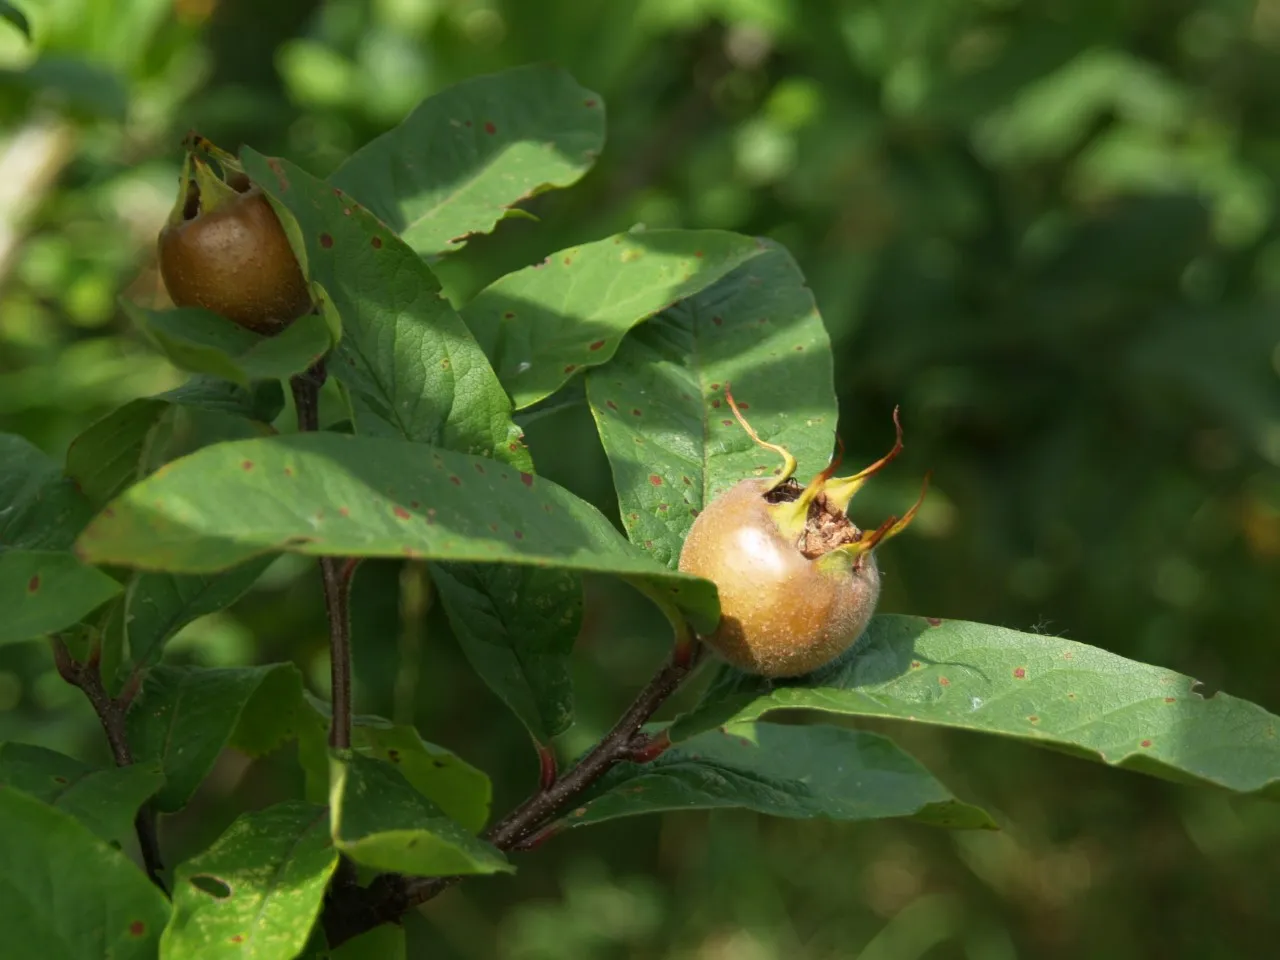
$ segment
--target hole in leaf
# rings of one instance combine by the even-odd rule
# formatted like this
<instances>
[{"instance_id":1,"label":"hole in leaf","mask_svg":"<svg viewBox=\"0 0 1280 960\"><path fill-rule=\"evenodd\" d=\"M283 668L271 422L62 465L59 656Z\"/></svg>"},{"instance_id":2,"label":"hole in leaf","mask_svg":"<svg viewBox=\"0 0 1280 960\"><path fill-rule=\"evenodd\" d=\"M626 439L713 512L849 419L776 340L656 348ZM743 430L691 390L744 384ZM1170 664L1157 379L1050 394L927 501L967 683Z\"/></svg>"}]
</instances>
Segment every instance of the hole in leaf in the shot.
<instances>
[{"instance_id":1,"label":"hole in leaf","mask_svg":"<svg viewBox=\"0 0 1280 960\"><path fill-rule=\"evenodd\" d=\"M231 886L221 879L207 874L199 874L190 878L191 884L199 890L212 896L219 900L228 898L232 892Z\"/></svg>"}]
</instances>

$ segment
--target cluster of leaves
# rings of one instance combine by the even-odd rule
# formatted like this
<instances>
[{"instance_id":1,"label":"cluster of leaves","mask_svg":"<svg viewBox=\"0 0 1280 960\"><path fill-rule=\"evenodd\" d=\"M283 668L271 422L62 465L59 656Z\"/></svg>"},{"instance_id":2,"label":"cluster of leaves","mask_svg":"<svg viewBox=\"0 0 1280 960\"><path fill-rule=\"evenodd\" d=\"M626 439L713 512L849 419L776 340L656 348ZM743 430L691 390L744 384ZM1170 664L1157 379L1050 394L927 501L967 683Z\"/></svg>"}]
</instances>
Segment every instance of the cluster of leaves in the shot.
<instances>
[{"instance_id":1,"label":"cluster of leaves","mask_svg":"<svg viewBox=\"0 0 1280 960\"><path fill-rule=\"evenodd\" d=\"M488 775L404 725L357 717L349 752L326 749L327 707L310 697L292 663L212 669L165 664L164 645L184 624L233 604L281 553L423 563L471 666L520 719L543 754L574 721L568 658L580 623L582 573L618 576L651 598L678 628L707 629L718 617L714 586L675 571L680 545L696 513L728 484L773 468L724 411L724 386L731 382L760 433L795 452L803 472L821 469L830 454L837 415L830 341L799 269L778 244L723 231L637 230L570 248L501 278L458 306L445 298L430 264L517 211L521 200L580 179L604 145L602 99L554 67L527 67L461 84L425 101L391 132L368 143L325 181L246 147L240 159L280 214L323 310L266 339L198 310L130 310L157 349L193 377L180 389L129 403L81 433L60 465L14 435L0 449L0 643L52 637L103 715L121 711L129 761L105 770L27 744L0 745L0 817L13 841L0 850L0 875L15 893L0 908L8 934L51 956L206 956L219 945L265 959L328 954L316 921L342 856L365 871L431 878L509 872L508 850L479 836L491 817ZM1067 640L966 623L882 615L848 657L811 676L772 685L721 666L698 705L660 730L673 745L659 756L618 763L555 815L558 829L662 810L736 806L778 816L865 820L901 817L958 828L992 828L992 816L960 800L887 737L830 723L790 724L765 719L781 710L888 718L992 733L1153 775L1273 797L1280 789L1278 718L1226 694L1202 699L1190 679ZM173 869L168 897L124 856L139 819L182 810L225 747L258 757L293 741L306 779L303 797L240 816L213 845ZM613 472L625 537L594 507L538 474L517 421L569 402L588 406ZM322 363L335 386L338 414L318 433L280 427L287 382Z\"/></svg>"}]
</instances>

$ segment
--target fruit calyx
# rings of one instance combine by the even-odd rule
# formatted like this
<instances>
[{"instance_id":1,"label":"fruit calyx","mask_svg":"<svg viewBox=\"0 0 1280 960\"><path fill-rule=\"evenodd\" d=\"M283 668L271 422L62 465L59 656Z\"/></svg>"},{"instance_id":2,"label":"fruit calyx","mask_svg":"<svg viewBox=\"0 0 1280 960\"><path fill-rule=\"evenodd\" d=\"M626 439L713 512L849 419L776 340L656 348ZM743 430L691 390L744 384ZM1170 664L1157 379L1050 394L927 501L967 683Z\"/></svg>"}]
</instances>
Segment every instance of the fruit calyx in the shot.
<instances>
[{"instance_id":1,"label":"fruit calyx","mask_svg":"<svg viewBox=\"0 0 1280 960\"><path fill-rule=\"evenodd\" d=\"M897 406L892 413L897 437L889 452L869 466L849 477L832 479L843 458L843 444L837 436L839 450L828 466L803 487L793 477L799 463L784 447L764 441L744 417L733 397L730 387L725 385L726 398L735 417L754 442L781 455L784 460L783 470L766 486L764 494L769 510L782 536L795 539L797 548L807 558L816 559L836 551L843 553L854 563L887 540L901 533L913 521L927 494L929 477L926 473L919 498L902 517L891 516L873 531L866 533L851 522L846 512L854 496L868 480L894 460L903 449L903 432Z\"/></svg>"}]
</instances>

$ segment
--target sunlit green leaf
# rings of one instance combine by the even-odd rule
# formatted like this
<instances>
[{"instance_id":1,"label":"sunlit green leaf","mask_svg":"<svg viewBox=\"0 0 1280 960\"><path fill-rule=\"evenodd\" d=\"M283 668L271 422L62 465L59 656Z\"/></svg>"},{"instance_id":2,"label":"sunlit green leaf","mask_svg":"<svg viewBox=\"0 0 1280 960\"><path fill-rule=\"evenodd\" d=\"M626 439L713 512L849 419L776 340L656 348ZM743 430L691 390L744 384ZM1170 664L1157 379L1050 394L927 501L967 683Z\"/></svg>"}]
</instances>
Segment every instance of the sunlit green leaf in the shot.
<instances>
[{"instance_id":1,"label":"sunlit green leaf","mask_svg":"<svg viewBox=\"0 0 1280 960\"><path fill-rule=\"evenodd\" d=\"M409 247L355 201L289 162L266 158L246 148L243 158L248 174L296 219L310 280L321 286L341 320L343 337L327 365L329 372L353 391L357 432L388 435L506 460L527 468L529 461L519 430L511 420L510 404L481 350L450 304L443 298L438 280Z\"/></svg>"},{"instance_id":2,"label":"sunlit green leaf","mask_svg":"<svg viewBox=\"0 0 1280 960\"><path fill-rule=\"evenodd\" d=\"M193 573L217 571L266 553L282 550L315 555L404 557L556 567L620 575L657 592L706 629L718 618L713 584L660 567L625 541L601 513L555 484L489 460L396 441L329 434L307 434L214 445L171 464L165 472L129 489L92 522L77 547L90 560L146 569Z\"/></svg>"},{"instance_id":3,"label":"sunlit green leaf","mask_svg":"<svg viewBox=\"0 0 1280 960\"><path fill-rule=\"evenodd\" d=\"M665 308L708 287L734 268L760 255L765 247L753 238L722 231L649 230L628 233L553 253L543 262L505 276L480 292L461 313L512 397L516 409L522 409L555 392L577 372L609 361L628 329Z\"/></svg>"},{"instance_id":4,"label":"sunlit green leaf","mask_svg":"<svg viewBox=\"0 0 1280 960\"><path fill-rule=\"evenodd\" d=\"M751 720L776 710L795 709L900 720L994 734L1171 780L1216 785L1240 792L1280 798L1280 719L1254 704L1220 693L1204 699L1191 678L1069 640L974 623L886 615L877 617L857 646L831 666L798 679L766 681L723 666L696 710L676 722L672 734L681 740L727 722Z\"/></svg>"},{"instance_id":5,"label":"sunlit green leaf","mask_svg":"<svg viewBox=\"0 0 1280 960\"><path fill-rule=\"evenodd\" d=\"M510 206L544 191L573 184L590 168L604 144L605 111L600 97L578 85L566 71L550 65L535 64L463 81L426 99L395 128L361 147L329 178L333 184L356 198L422 256L456 250L470 234L488 233L498 221L511 214Z\"/></svg>"},{"instance_id":6,"label":"sunlit green leaf","mask_svg":"<svg viewBox=\"0 0 1280 960\"><path fill-rule=\"evenodd\" d=\"M303 949L321 908L325 889L339 858L329 833L328 809L299 801L291 801L241 815L211 847L177 867L174 884L173 913L161 941L162 956L174 960L185 958L250 958L254 960L292 960Z\"/></svg>"},{"instance_id":7,"label":"sunlit green leaf","mask_svg":"<svg viewBox=\"0 0 1280 960\"><path fill-rule=\"evenodd\" d=\"M798 479L804 481L825 466L832 451L837 415L830 342L805 281L790 254L770 243L764 252L707 289L673 307L629 334L611 364L588 373L588 397L613 473L622 519L631 539L673 567L693 519L711 499L744 478L770 476L782 466L781 457L755 444L734 418L725 398L728 385L747 419L764 440L786 447L799 461ZM892 439L892 424L886 424L886 447Z\"/></svg>"},{"instance_id":8,"label":"sunlit green leaf","mask_svg":"<svg viewBox=\"0 0 1280 960\"><path fill-rule=\"evenodd\" d=\"M158 938L170 911L165 897L127 857L69 814L19 790L0 788L0 824L4 824L4 842L0 844L0 925L10 949L19 947L22 956L53 960L74 960L109 957L113 960L149 960L156 956Z\"/></svg>"},{"instance_id":9,"label":"sunlit green leaf","mask_svg":"<svg viewBox=\"0 0 1280 960\"><path fill-rule=\"evenodd\" d=\"M443 876L508 872L512 870L500 851L471 834L410 785L395 765L355 754L345 759L333 758L331 800L333 839L339 850L364 866L416 876Z\"/></svg>"}]
</instances>

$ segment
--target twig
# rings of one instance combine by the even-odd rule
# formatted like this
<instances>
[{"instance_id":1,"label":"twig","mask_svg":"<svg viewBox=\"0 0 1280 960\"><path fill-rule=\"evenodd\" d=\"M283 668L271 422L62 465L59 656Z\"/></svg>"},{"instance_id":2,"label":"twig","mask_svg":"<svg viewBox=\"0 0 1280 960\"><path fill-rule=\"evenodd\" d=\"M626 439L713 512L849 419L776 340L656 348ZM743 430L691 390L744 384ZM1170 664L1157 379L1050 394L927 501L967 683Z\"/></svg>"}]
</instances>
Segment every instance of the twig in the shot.
<instances>
[{"instance_id":1,"label":"twig","mask_svg":"<svg viewBox=\"0 0 1280 960\"><path fill-rule=\"evenodd\" d=\"M100 666L101 647L95 643L85 663L76 662L62 639L55 637L51 640L56 668L63 680L83 691L99 719L116 765L120 767L132 766L134 759L127 739L126 716L132 694L128 692L118 698L111 697L101 679ZM149 803L142 806L135 818L135 828L138 838L140 851L148 878L162 891L168 892L160 875L163 868L153 813Z\"/></svg>"},{"instance_id":2,"label":"twig","mask_svg":"<svg viewBox=\"0 0 1280 960\"><path fill-rule=\"evenodd\" d=\"M570 769L522 803L487 832L485 839L500 849L511 853L535 848L559 830L556 818L620 761L648 762L660 754L671 743L666 736L649 737L640 730L696 667L703 648L687 636L678 643L671 658L646 685L611 731ZM329 901L323 919L329 946L334 947L376 926L398 921L405 912L431 899L463 878L457 877L408 878L397 874L384 874L375 878L368 888L348 890L346 896Z\"/></svg>"},{"instance_id":3,"label":"twig","mask_svg":"<svg viewBox=\"0 0 1280 960\"><path fill-rule=\"evenodd\" d=\"M350 749L352 718L352 666L349 605L351 580L358 562L357 558L320 557L320 563L330 636L332 719L329 740L330 746L336 749ZM299 432L314 432L319 430L319 393L327 374L322 360L306 372L291 378L290 385L295 404Z\"/></svg>"}]
</instances>

